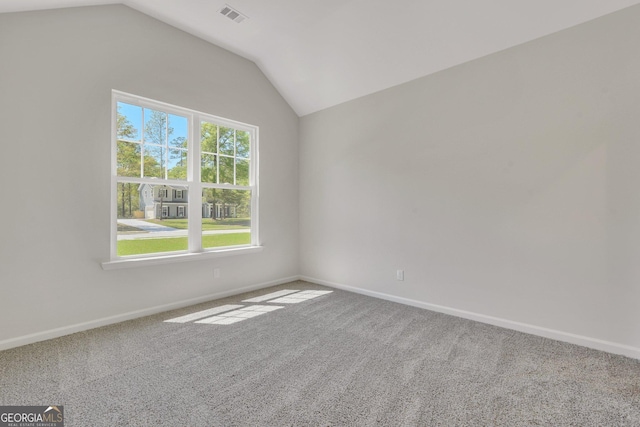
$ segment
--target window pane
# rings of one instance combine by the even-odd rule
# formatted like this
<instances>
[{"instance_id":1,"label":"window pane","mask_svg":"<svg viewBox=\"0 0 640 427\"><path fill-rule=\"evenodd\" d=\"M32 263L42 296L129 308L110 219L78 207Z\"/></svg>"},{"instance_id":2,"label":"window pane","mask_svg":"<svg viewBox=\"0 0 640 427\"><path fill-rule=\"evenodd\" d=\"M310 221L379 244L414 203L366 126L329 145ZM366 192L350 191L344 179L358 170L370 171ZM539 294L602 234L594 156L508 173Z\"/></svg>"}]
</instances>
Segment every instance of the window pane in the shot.
<instances>
[{"instance_id":1,"label":"window pane","mask_svg":"<svg viewBox=\"0 0 640 427\"><path fill-rule=\"evenodd\" d=\"M214 124L206 122L201 122L201 151L212 154L217 153L217 131L218 127Z\"/></svg>"},{"instance_id":2,"label":"window pane","mask_svg":"<svg viewBox=\"0 0 640 427\"><path fill-rule=\"evenodd\" d=\"M120 102L117 102L117 138L132 141L141 141L142 129L142 108L140 107Z\"/></svg>"},{"instance_id":3,"label":"window pane","mask_svg":"<svg viewBox=\"0 0 640 427\"><path fill-rule=\"evenodd\" d=\"M125 177L140 177L141 172L140 168L141 150L141 145L137 143L133 143L118 141L117 144L117 175Z\"/></svg>"},{"instance_id":4,"label":"window pane","mask_svg":"<svg viewBox=\"0 0 640 427\"><path fill-rule=\"evenodd\" d=\"M236 130L236 157L249 158L250 156L250 133L248 132Z\"/></svg>"},{"instance_id":5,"label":"window pane","mask_svg":"<svg viewBox=\"0 0 640 427\"><path fill-rule=\"evenodd\" d=\"M163 147L159 147L146 144L144 146L145 151L144 156L144 177L148 177L165 178L164 172L166 160L166 151Z\"/></svg>"},{"instance_id":6,"label":"window pane","mask_svg":"<svg viewBox=\"0 0 640 427\"><path fill-rule=\"evenodd\" d=\"M234 184L234 159L230 157L220 157L219 162L219 183Z\"/></svg>"},{"instance_id":7,"label":"window pane","mask_svg":"<svg viewBox=\"0 0 640 427\"><path fill-rule=\"evenodd\" d=\"M144 130L144 143L151 143L159 145L167 145L167 135L168 129L167 114L163 112L146 108L145 107L144 112L145 125Z\"/></svg>"},{"instance_id":8,"label":"window pane","mask_svg":"<svg viewBox=\"0 0 640 427\"><path fill-rule=\"evenodd\" d=\"M249 160L237 159L236 164L236 185L240 185L247 186L249 185Z\"/></svg>"},{"instance_id":9,"label":"window pane","mask_svg":"<svg viewBox=\"0 0 640 427\"><path fill-rule=\"evenodd\" d=\"M230 128L223 127L219 127L219 153L234 156L234 150L235 140L234 142L235 133L234 129Z\"/></svg>"},{"instance_id":10,"label":"window pane","mask_svg":"<svg viewBox=\"0 0 640 427\"><path fill-rule=\"evenodd\" d=\"M168 153L169 153L168 164L168 178L173 179L187 180L187 150L180 150L170 149Z\"/></svg>"},{"instance_id":11,"label":"window pane","mask_svg":"<svg viewBox=\"0 0 640 427\"><path fill-rule=\"evenodd\" d=\"M186 117L169 114L168 117L169 123L168 132L169 130L168 140L168 144L170 147L181 148L187 148L188 128L188 121Z\"/></svg>"},{"instance_id":12,"label":"window pane","mask_svg":"<svg viewBox=\"0 0 640 427\"><path fill-rule=\"evenodd\" d=\"M251 244L251 233L250 207L251 191L241 190L213 189L207 188L203 190L202 205L202 245L204 249L229 246L246 245Z\"/></svg>"},{"instance_id":13,"label":"window pane","mask_svg":"<svg viewBox=\"0 0 640 427\"><path fill-rule=\"evenodd\" d=\"M217 183L217 177L216 156L211 154L202 154L201 161L201 182Z\"/></svg>"},{"instance_id":14,"label":"window pane","mask_svg":"<svg viewBox=\"0 0 640 427\"><path fill-rule=\"evenodd\" d=\"M170 186L117 182L118 203L117 251L118 256L139 255L162 252L186 251L188 247L187 236L187 190L183 188L175 189ZM183 200L173 196L177 191L183 191Z\"/></svg>"}]
</instances>

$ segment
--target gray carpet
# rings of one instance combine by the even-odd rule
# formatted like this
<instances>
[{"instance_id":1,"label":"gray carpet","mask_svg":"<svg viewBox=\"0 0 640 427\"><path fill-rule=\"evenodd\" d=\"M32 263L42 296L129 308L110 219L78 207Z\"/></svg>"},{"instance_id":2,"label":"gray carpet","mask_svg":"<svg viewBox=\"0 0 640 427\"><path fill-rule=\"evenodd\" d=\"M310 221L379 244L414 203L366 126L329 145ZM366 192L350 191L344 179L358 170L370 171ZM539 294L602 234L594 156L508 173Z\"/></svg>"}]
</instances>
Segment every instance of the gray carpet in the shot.
<instances>
[{"instance_id":1,"label":"gray carpet","mask_svg":"<svg viewBox=\"0 0 640 427\"><path fill-rule=\"evenodd\" d=\"M330 289L302 282L297 282L0 352L0 405L64 405L67 426L534 426L640 426L640 361L626 358L338 290L298 304L278 304L285 307L232 325L163 322L172 318L225 304L270 305L274 303L242 303L241 300L284 289Z\"/></svg>"}]
</instances>

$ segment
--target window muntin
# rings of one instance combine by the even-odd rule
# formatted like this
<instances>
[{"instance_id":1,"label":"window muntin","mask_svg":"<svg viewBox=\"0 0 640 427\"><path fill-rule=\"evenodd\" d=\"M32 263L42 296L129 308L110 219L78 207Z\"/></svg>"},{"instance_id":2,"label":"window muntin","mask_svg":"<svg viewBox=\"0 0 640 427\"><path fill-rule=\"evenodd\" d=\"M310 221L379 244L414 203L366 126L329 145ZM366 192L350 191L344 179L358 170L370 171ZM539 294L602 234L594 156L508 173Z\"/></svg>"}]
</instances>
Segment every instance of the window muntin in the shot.
<instances>
[{"instance_id":1,"label":"window muntin","mask_svg":"<svg viewBox=\"0 0 640 427\"><path fill-rule=\"evenodd\" d=\"M112 175L115 194L112 215L114 219L112 253L112 259L123 257L143 257L170 252L200 252L247 246L257 246L257 186L255 156L257 145L257 128L252 126L114 91L114 163Z\"/></svg>"}]
</instances>

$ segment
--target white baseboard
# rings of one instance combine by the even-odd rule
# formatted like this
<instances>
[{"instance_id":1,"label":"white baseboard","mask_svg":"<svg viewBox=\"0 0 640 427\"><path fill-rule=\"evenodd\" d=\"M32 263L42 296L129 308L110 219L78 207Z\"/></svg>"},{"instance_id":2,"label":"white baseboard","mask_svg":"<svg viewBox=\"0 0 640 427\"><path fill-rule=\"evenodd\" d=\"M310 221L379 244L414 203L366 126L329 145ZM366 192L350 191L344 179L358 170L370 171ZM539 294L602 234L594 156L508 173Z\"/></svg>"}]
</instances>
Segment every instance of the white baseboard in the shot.
<instances>
[{"instance_id":1,"label":"white baseboard","mask_svg":"<svg viewBox=\"0 0 640 427\"><path fill-rule=\"evenodd\" d=\"M23 336L0 341L0 351L67 335L121 322L197 304L227 297L255 290L299 280L299 275L289 277L267 282L247 286L240 288L207 295L200 297L134 311L113 316L98 319L87 322L67 326Z\"/></svg>"},{"instance_id":2,"label":"white baseboard","mask_svg":"<svg viewBox=\"0 0 640 427\"><path fill-rule=\"evenodd\" d=\"M607 352L621 355L640 360L640 348L560 331L523 323L443 306L428 303L421 301L350 286L301 275L300 280L344 290L369 296L450 315L522 332Z\"/></svg>"}]
</instances>

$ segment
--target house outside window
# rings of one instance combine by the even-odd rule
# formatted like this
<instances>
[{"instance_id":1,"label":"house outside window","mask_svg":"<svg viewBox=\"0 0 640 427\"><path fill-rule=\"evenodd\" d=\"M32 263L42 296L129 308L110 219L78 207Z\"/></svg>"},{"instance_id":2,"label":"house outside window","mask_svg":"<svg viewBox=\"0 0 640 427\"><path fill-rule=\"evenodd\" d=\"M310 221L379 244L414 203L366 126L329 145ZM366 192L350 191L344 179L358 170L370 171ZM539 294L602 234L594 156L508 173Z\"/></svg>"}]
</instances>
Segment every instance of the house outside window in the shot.
<instances>
[{"instance_id":1,"label":"house outside window","mask_svg":"<svg viewBox=\"0 0 640 427\"><path fill-rule=\"evenodd\" d=\"M111 259L130 258L145 258L157 255L215 252L231 249L258 246L257 213L257 127L121 92L113 91L112 190L112 238Z\"/></svg>"}]
</instances>

